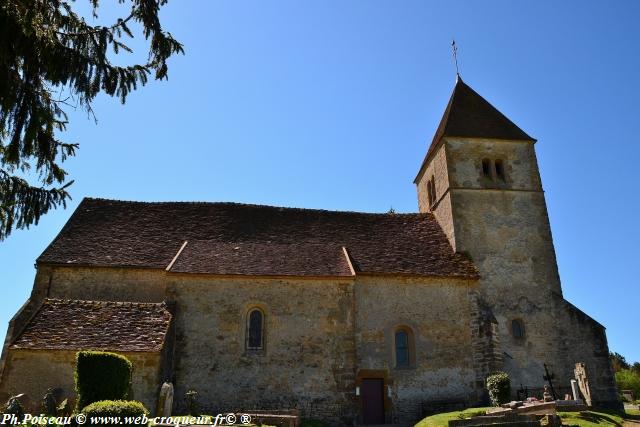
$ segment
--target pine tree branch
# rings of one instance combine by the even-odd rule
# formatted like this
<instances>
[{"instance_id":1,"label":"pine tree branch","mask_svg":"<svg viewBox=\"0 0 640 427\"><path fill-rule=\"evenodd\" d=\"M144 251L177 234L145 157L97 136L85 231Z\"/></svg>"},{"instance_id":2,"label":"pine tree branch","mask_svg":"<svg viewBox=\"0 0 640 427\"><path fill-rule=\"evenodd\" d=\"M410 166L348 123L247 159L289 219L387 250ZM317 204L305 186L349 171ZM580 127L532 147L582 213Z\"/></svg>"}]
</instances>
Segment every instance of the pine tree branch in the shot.
<instances>
[{"instance_id":1,"label":"pine tree branch","mask_svg":"<svg viewBox=\"0 0 640 427\"><path fill-rule=\"evenodd\" d=\"M58 133L63 132L67 124L66 108L81 106L95 119L91 102L102 92L120 99L123 104L131 92L146 84L153 70L158 81L167 78L167 59L176 53L184 53L183 46L161 27L158 13L167 0L131 0L131 13L111 26L91 26L73 11L69 1L61 0L0 0L0 240L5 239L14 228L24 228L39 221L40 216L57 206L64 205L69 196L67 192L67 173L61 166L67 157L75 155L77 144L64 143L58 139ZM125 36L134 37L127 24L134 21L141 25L143 35L148 41L148 63L125 66L115 66L110 63L109 54L132 50L120 40ZM38 181L32 184L20 176L12 175L19 172ZM98 0L89 0L93 6L93 13L97 18Z\"/></svg>"},{"instance_id":2,"label":"pine tree branch","mask_svg":"<svg viewBox=\"0 0 640 427\"><path fill-rule=\"evenodd\" d=\"M56 34L64 36L75 37L87 36L92 34L96 34L100 33L105 30L105 28L111 31L115 30L120 27L125 26L127 22L134 18L135 14L135 9L133 9L130 15L123 19L119 18L116 24L114 24L108 27L100 26L94 27L86 26L93 29L87 31L70 33L61 31L55 31Z\"/></svg>"},{"instance_id":3,"label":"pine tree branch","mask_svg":"<svg viewBox=\"0 0 640 427\"><path fill-rule=\"evenodd\" d=\"M74 182L72 181L61 187L53 188L33 187L25 180L19 177L10 175L0 168L0 242L10 235L12 229L22 229L27 228L32 224L38 224L40 217L49 211L61 205L66 208L66 202L71 198L66 189Z\"/></svg>"}]
</instances>

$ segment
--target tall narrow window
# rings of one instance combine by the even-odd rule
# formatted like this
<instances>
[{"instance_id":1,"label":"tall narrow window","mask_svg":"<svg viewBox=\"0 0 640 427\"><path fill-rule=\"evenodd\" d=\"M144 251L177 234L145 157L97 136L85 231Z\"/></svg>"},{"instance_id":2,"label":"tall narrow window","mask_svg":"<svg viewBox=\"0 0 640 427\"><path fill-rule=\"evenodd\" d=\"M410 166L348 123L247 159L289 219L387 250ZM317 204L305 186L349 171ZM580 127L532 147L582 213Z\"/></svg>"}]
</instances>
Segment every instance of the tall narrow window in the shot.
<instances>
[{"instance_id":1,"label":"tall narrow window","mask_svg":"<svg viewBox=\"0 0 640 427\"><path fill-rule=\"evenodd\" d=\"M525 334L524 326L524 322L520 319L513 319L512 322L512 333L515 338L524 338Z\"/></svg>"},{"instance_id":2,"label":"tall narrow window","mask_svg":"<svg viewBox=\"0 0 640 427\"><path fill-rule=\"evenodd\" d=\"M482 162L482 171L483 177L492 179L491 168L491 163L489 159L483 159Z\"/></svg>"},{"instance_id":3,"label":"tall narrow window","mask_svg":"<svg viewBox=\"0 0 640 427\"><path fill-rule=\"evenodd\" d=\"M504 165L502 160L498 159L499 160L495 160L495 166L496 176L499 180L504 181L505 181L505 176Z\"/></svg>"},{"instance_id":4,"label":"tall narrow window","mask_svg":"<svg viewBox=\"0 0 640 427\"><path fill-rule=\"evenodd\" d=\"M247 317L246 346L246 350L260 350L264 348L264 313L259 309L252 309L249 313Z\"/></svg>"},{"instance_id":5,"label":"tall narrow window","mask_svg":"<svg viewBox=\"0 0 640 427\"><path fill-rule=\"evenodd\" d=\"M407 331L403 330L398 330L395 334L395 345L396 367L410 367L410 360L409 337Z\"/></svg>"},{"instance_id":6,"label":"tall narrow window","mask_svg":"<svg viewBox=\"0 0 640 427\"><path fill-rule=\"evenodd\" d=\"M430 176L432 177L427 181L427 189L428 201L430 208L436 201L436 193L435 180L434 176Z\"/></svg>"},{"instance_id":7,"label":"tall narrow window","mask_svg":"<svg viewBox=\"0 0 640 427\"><path fill-rule=\"evenodd\" d=\"M432 197L433 199L432 204L436 202L437 197L436 192L435 182L435 178L433 175L431 178L431 189Z\"/></svg>"}]
</instances>

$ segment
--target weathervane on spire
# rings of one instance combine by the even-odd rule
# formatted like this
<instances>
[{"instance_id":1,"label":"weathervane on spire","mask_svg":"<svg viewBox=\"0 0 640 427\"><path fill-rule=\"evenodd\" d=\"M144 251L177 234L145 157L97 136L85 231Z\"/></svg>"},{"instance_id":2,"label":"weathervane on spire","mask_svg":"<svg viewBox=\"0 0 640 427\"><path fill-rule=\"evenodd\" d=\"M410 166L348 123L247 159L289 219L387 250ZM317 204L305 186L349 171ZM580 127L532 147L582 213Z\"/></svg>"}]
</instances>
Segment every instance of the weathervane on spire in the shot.
<instances>
[{"instance_id":1,"label":"weathervane on spire","mask_svg":"<svg viewBox=\"0 0 640 427\"><path fill-rule=\"evenodd\" d=\"M455 39L452 39L452 43L451 44L452 48L452 52L455 65L456 69L456 77L459 78L460 76L458 65L457 51L458 51L456 44Z\"/></svg>"}]
</instances>

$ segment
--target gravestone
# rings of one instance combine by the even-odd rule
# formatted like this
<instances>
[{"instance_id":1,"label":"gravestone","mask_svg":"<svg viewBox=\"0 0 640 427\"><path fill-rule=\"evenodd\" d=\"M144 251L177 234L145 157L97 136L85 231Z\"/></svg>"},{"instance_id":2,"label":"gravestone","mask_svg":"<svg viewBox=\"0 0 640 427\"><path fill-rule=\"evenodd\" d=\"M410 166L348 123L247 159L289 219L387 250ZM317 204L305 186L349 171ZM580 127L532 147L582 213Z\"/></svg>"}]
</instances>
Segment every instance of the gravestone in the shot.
<instances>
[{"instance_id":1,"label":"gravestone","mask_svg":"<svg viewBox=\"0 0 640 427\"><path fill-rule=\"evenodd\" d=\"M581 398L580 395L577 382L575 379L572 379L571 381L571 385L573 397L574 400L577 400Z\"/></svg>"},{"instance_id":2,"label":"gravestone","mask_svg":"<svg viewBox=\"0 0 640 427\"><path fill-rule=\"evenodd\" d=\"M56 400L54 396L53 389L49 388L44 396L42 404L44 413L49 416L54 417L57 415L57 404Z\"/></svg>"},{"instance_id":3,"label":"gravestone","mask_svg":"<svg viewBox=\"0 0 640 427\"><path fill-rule=\"evenodd\" d=\"M635 401L635 396L633 390L622 390L621 392L623 396L626 400L631 402L634 401Z\"/></svg>"},{"instance_id":4,"label":"gravestone","mask_svg":"<svg viewBox=\"0 0 640 427\"><path fill-rule=\"evenodd\" d=\"M172 383L165 383L161 387L159 395L157 410L156 412L157 416L170 417L171 415L173 403L174 391Z\"/></svg>"},{"instance_id":5,"label":"gravestone","mask_svg":"<svg viewBox=\"0 0 640 427\"><path fill-rule=\"evenodd\" d=\"M590 391L588 378L585 364L581 362L576 363L574 372L580 391L584 397L587 406L591 407L592 403Z\"/></svg>"}]
</instances>

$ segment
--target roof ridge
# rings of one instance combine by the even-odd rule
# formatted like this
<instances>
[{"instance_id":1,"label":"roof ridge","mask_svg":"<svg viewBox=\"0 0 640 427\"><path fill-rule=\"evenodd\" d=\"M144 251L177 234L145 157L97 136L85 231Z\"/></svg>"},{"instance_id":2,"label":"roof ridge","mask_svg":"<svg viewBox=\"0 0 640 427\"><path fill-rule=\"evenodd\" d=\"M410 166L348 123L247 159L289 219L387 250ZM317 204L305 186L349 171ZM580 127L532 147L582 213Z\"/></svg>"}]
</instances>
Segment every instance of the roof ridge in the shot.
<instances>
[{"instance_id":1,"label":"roof ridge","mask_svg":"<svg viewBox=\"0 0 640 427\"><path fill-rule=\"evenodd\" d=\"M264 208L278 210L331 213L369 215L378 215L417 216L423 215L423 213L417 212L405 212L401 213L352 211L348 210L337 210L313 208L305 208L285 206L267 205L236 202L229 202L219 201L215 202L197 201L145 201L127 200L87 197L84 197L81 203L90 202L108 202L121 204L142 205L182 205L187 206L191 205L200 206L221 206L259 208Z\"/></svg>"},{"instance_id":2,"label":"roof ridge","mask_svg":"<svg viewBox=\"0 0 640 427\"><path fill-rule=\"evenodd\" d=\"M288 246L308 245L311 246L333 246L340 248L345 244L338 242L331 242L331 243L311 241L302 240L293 242L286 242L269 240L259 241L237 240L221 241L217 239L209 238L193 238L188 240L188 244L195 243L213 243L223 245L259 245Z\"/></svg>"}]
</instances>

